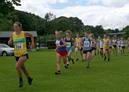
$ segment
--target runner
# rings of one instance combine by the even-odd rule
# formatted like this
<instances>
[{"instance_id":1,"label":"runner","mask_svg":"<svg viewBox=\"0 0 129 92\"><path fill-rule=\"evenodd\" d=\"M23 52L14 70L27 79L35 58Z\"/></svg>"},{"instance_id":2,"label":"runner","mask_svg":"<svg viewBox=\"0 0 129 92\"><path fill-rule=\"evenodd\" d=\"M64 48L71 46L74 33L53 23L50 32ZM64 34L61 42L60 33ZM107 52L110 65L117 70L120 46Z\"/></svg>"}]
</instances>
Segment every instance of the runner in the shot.
<instances>
[{"instance_id":1,"label":"runner","mask_svg":"<svg viewBox=\"0 0 129 92\"><path fill-rule=\"evenodd\" d=\"M22 24L19 22L15 22L13 26L14 30L14 31L11 35L10 40L8 42L9 45L13 45L14 47L14 52L16 59L16 69L18 73L19 79L19 87L23 87L24 82L23 84L22 72L25 74L28 80L29 85L33 84L32 83L32 79L33 80L29 73L28 72L28 71L25 66L25 63L29 58L27 50L26 41L26 37L30 37L31 39L31 48L34 48L34 38L31 34L27 33L24 32L22 28Z\"/></svg>"},{"instance_id":2,"label":"runner","mask_svg":"<svg viewBox=\"0 0 129 92\"><path fill-rule=\"evenodd\" d=\"M121 41L118 37L117 42L117 51L119 55L121 52Z\"/></svg>"},{"instance_id":3,"label":"runner","mask_svg":"<svg viewBox=\"0 0 129 92\"><path fill-rule=\"evenodd\" d=\"M113 49L114 47L113 51L116 56L117 54L117 40L114 38L112 41L113 45Z\"/></svg>"},{"instance_id":4,"label":"runner","mask_svg":"<svg viewBox=\"0 0 129 92\"><path fill-rule=\"evenodd\" d=\"M79 52L82 58L83 55L82 50L82 45L81 38L79 33L77 33L75 40L75 60L78 61L79 59Z\"/></svg>"},{"instance_id":5,"label":"runner","mask_svg":"<svg viewBox=\"0 0 129 92\"><path fill-rule=\"evenodd\" d=\"M98 41L98 46L100 55L103 59L103 41L99 36Z\"/></svg>"},{"instance_id":6,"label":"runner","mask_svg":"<svg viewBox=\"0 0 129 92\"><path fill-rule=\"evenodd\" d=\"M110 38L109 43L109 53L112 54L112 47L113 45L112 40L109 35L108 38L109 40Z\"/></svg>"},{"instance_id":7,"label":"runner","mask_svg":"<svg viewBox=\"0 0 129 92\"><path fill-rule=\"evenodd\" d=\"M83 60L86 61L87 61L88 65L87 64L87 68L90 68L90 64L92 59L92 54L91 41L89 35L89 33L85 32L85 37L82 38L83 48Z\"/></svg>"},{"instance_id":8,"label":"runner","mask_svg":"<svg viewBox=\"0 0 129 92\"><path fill-rule=\"evenodd\" d=\"M128 51L129 53L129 38L128 36L127 43Z\"/></svg>"},{"instance_id":9,"label":"runner","mask_svg":"<svg viewBox=\"0 0 129 92\"><path fill-rule=\"evenodd\" d=\"M73 52L72 54L74 47L73 49L74 41L72 38L72 32L69 30L66 31L66 36L65 40L66 44L66 49L68 53L68 59L67 66L69 66L71 60L74 65L74 60L72 56L73 56Z\"/></svg>"},{"instance_id":10,"label":"runner","mask_svg":"<svg viewBox=\"0 0 129 92\"><path fill-rule=\"evenodd\" d=\"M120 42L121 50L120 48L121 52L121 55L125 54L125 42L123 38L121 38Z\"/></svg>"},{"instance_id":11,"label":"runner","mask_svg":"<svg viewBox=\"0 0 129 92\"><path fill-rule=\"evenodd\" d=\"M91 42L92 52L92 56L95 56L96 54L96 50L97 44L95 39L93 38L91 38Z\"/></svg>"},{"instance_id":12,"label":"runner","mask_svg":"<svg viewBox=\"0 0 129 92\"><path fill-rule=\"evenodd\" d=\"M109 42L110 40L106 34L104 35L103 44L103 50L104 60L105 62L107 58L109 62L110 61L110 57L109 46Z\"/></svg>"},{"instance_id":13,"label":"runner","mask_svg":"<svg viewBox=\"0 0 129 92\"><path fill-rule=\"evenodd\" d=\"M56 66L56 70L55 74L57 75L61 74L61 59L63 59L65 66L66 69L67 67L67 53L68 55L66 48L66 44L62 36L62 32L60 31L61 32L56 31L55 33L56 39L56 55L57 59Z\"/></svg>"}]
</instances>

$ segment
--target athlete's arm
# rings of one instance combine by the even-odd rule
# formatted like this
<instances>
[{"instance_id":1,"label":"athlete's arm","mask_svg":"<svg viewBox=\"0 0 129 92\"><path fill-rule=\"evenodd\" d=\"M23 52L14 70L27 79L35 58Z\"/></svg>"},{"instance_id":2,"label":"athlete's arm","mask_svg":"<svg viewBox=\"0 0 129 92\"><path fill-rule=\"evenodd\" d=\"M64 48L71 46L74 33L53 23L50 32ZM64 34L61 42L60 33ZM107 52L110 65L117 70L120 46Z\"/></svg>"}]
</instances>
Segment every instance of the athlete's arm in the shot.
<instances>
[{"instance_id":1,"label":"athlete's arm","mask_svg":"<svg viewBox=\"0 0 129 92\"><path fill-rule=\"evenodd\" d=\"M75 39L73 37L72 40L72 46L75 47L76 47L75 43Z\"/></svg>"},{"instance_id":2,"label":"athlete's arm","mask_svg":"<svg viewBox=\"0 0 129 92\"><path fill-rule=\"evenodd\" d=\"M90 47L94 47L93 44L94 46L94 42L92 38L89 39L90 45Z\"/></svg>"},{"instance_id":3,"label":"athlete's arm","mask_svg":"<svg viewBox=\"0 0 129 92\"><path fill-rule=\"evenodd\" d=\"M83 47L83 43L84 39L82 36L81 40L81 44Z\"/></svg>"},{"instance_id":4,"label":"athlete's arm","mask_svg":"<svg viewBox=\"0 0 129 92\"><path fill-rule=\"evenodd\" d=\"M31 43L32 41L31 46L33 48L35 48L34 39L33 35L29 33L25 33L26 38L27 37L30 37L31 39Z\"/></svg>"},{"instance_id":5,"label":"athlete's arm","mask_svg":"<svg viewBox=\"0 0 129 92\"><path fill-rule=\"evenodd\" d=\"M65 47L66 45L65 41L63 45L57 45L58 48Z\"/></svg>"},{"instance_id":6,"label":"athlete's arm","mask_svg":"<svg viewBox=\"0 0 129 92\"><path fill-rule=\"evenodd\" d=\"M73 44L74 42L74 47L76 47L77 46L76 37L74 41Z\"/></svg>"},{"instance_id":7,"label":"athlete's arm","mask_svg":"<svg viewBox=\"0 0 129 92\"><path fill-rule=\"evenodd\" d=\"M62 42L65 44L61 45L59 45L61 44L57 42L56 45L57 48L65 47L66 46L66 42L64 41Z\"/></svg>"},{"instance_id":8,"label":"athlete's arm","mask_svg":"<svg viewBox=\"0 0 129 92\"><path fill-rule=\"evenodd\" d=\"M13 38L11 33L10 38L8 42L8 45L12 46L13 44Z\"/></svg>"}]
</instances>

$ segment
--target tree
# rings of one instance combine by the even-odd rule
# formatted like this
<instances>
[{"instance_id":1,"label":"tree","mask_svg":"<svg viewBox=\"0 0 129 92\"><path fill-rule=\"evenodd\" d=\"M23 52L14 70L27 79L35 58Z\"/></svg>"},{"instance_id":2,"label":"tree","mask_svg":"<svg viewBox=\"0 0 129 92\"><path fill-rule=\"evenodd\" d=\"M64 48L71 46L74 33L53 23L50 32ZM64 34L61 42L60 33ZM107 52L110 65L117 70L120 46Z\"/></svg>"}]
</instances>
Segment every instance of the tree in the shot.
<instances>
[{"instance_id":1,"label":"tree","mask_svg":"<svg viewBox=\"0 0 129 92\"><path fill-rule=\"evenodd\" d=\"M100 36L104 36L103 35L105 32L102 26L100 25L99 25L94 28L94 32L93 32L96 37Z\"/></svg>"},{"instance_id":2,"label":"tree","mask_svg":"<svg viewBox=\"0 0 129 92\"><path fill-rule=\"evenodd\" d=\"M82 31L82 30L84 26L83 22L81 22L83 21L76 17L70 17L69 20L70 22L69 23L70 27L73 32L78 32Z\"/></svg>"},{"instance_id":3,"label":"tree","mask_svg":"<svg viewBox=\"0 0 129 92\"><path fill-rule=\"evenodd\" d=\"M0 13L4 15L4 16L8 14L10 12L14 11L14 6L12 5L17 5L17 6L21 5L20 2L20 0L1 0L0 5Z\"/></svg>"},{"instance_id":4,"label":"tree","mask_svg":"<svg viewBox=\"0 0 129 92\"><path fill-rule=\"evenodd\" d=\"M33 14L20 11L16 11L15 16L16 14L18 18L18 22L19 20L23 25L23 29L27 31L37 31L39 35L43 35L45 32L45 19L42 18Z\"/></svg>"},{"instance_id":5,"label":"tree","mask_svg":"<svg viewBox=\"0 0 129 92\"><path fill-rule=\"evenodd\" d=\"M87 25L84 27L84 31L86 32L90 32L93 33L95 37L101 36L102 37L105 32L105 31L101 25L98 25L94 27L95 26L91 26Z\"/></svg>"},{"instance_id":6,"label":"tree","mask_svg":"<svg viewBox=\"0 0 129 92\"><path fill-rule=\"evenodd\" d=\"M55 19L51 21L51 27L52 31L59 30L63 31L70 30L73 32L80 32L82 29L84 25L82 21L78 18L76 17L72 17L68 18L63 16L60 17Z\"/></svg>"},{"instance_id":7,"label":"tree","mask_svg":"<svg viewBox=\"0 0 129 92\"><path fill-rule=\"evenodd\" d=\"M45 17L44 17L47 22L51 21L57 17L53 14L54 13L49 12L45 14Z\"/></svg>"},{"instance_id":8,"label":"tree","mask_svg":"<svg viewBox=\"0 0 129 92\"><path fill-rule=\"evenodd\" d=\"M105 31L108 33L114 33L114 30L112 29L106 29Z\"/></svg>"},{"instance_id":9,"label":"tree","mask_svg":"<svg viewBox=\"0 0 129 92\"><path fill-rule=\"evenodd\" d=\"M44 25L45 29L43 30L45 30L44 34L50 34L52 31L52 27L51 29L52 25L52 24L51 20L52 22L56 17L56 15L52 14L54 13L49 12L47 13L46 13L44 18L45 20L45 27Z\"/></svg>"},{"instance_id":10,"label":"tree","mask_svg":"<svg viewBox=\"0 0 129 92\"><path fill-rule=\"evenodd\" d=\"M127 38L129 37L129 26L126 26L125 29L124 27L122 31L126 33L125 34L124 37Z\"/></svg>"},{"instance_id":11,"label":"tree","mask_svg":"<svg viewBox=\"0 0 129 92\"><path fill-rule=\"evenodd\" d=\"M12 0L12 2L14 5L21 6L20 2L22 1L20 0Z\"/></svg>"},{"instance_id":12,"label":"tree","mask_svg":"<svg viewBox=\"0 0 129 92\"><path fill-rule=\"evenodd\" d=\"M94 27L89 25L85 25L83 29L84 32L93 32L94 31Z\"/></svg>"},{"instance_id":13,"label":"tree","mask_svg":"<svg viewBox=\"0 0 129 92\"><path fill-rule=\"evenodd\" d=\"M13 5L15 5L19 6L20 4L20 0L0 0L0 30L3 30L1 31L5 30L8 31L6 30L10 30L12 25L13 21L17 19L17 16L14 14L15 10Z\"/></svg>"}]
</instances>

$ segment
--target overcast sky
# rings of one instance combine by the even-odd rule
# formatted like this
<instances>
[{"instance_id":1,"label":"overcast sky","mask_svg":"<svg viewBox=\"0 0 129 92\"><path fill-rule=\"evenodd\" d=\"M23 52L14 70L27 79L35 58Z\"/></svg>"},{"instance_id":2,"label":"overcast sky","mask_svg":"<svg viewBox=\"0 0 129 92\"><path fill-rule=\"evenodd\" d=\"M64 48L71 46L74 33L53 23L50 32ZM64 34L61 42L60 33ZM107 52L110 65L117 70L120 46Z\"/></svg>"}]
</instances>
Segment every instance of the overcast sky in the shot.
<instances>
[{"instance_id":1,"label":"overcast sky","mask_svg":"<svg viewBox=\"0 0 129 92\"><path fill-rule=\"evenodd\" d=\"M57 17L62 16L72 17L76 17L81 18L85 25L92 25L94 26L99 25L103 25L104 28L118 28L120 29L126 26L127 25L129 25L129 0L21 0L21 2L22 6L16 6L16 9L33 13L42 17L48 12L50 12L54 13Z\"/></svg>"}]
</instances>

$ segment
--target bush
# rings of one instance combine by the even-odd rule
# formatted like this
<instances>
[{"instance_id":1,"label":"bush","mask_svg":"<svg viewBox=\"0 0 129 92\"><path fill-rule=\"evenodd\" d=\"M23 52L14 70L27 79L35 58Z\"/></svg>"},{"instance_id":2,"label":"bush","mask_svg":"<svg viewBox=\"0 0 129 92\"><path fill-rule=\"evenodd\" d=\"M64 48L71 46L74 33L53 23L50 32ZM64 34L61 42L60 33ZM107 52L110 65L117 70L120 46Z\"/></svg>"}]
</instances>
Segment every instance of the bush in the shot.
<instances>
[{"instance_id":1,"label":"bush","mask_svg":"<svg viewBox=\"0 0 129 92\"><path fill-rule=\"evenodd\" d=\"M48 42L47 40L47 45L48 49L55 49L56 48L55 41L56 40L49 40Z\"/></svg>"}]
</instances>

